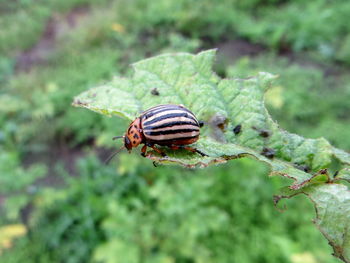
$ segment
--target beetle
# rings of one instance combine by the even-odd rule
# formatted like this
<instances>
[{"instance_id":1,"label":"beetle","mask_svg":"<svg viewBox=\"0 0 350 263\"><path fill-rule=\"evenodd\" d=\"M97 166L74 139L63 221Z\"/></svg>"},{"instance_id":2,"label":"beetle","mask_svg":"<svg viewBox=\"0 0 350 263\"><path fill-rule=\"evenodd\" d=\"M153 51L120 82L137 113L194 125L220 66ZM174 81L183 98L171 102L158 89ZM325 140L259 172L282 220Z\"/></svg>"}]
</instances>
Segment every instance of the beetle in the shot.
<instances>
[{"instance_id":1,"label":"beetle","mask_svg":"<svg viewBox=\"0 0 350 263\"><path fill-rule=\"evenodd\" d=\"M144 144L141 150L141 155L145 157L147 154L147 147L151 147L155 151L161 155L166 156L164 152L159 149L155 145L165 146L173 150L184 149L205 156L207 155L198 150L189 146L187 146L195 142L199 139L200 131L200 124L196 117L192 112L182 105L168 104L163 104L151 108L141 113L141 115L132 122L123 136L119 136L113 137L113 139L124 138L124 146L130 153L133 147L134 148L141 144Z\"/></svg>"}]
</instances>

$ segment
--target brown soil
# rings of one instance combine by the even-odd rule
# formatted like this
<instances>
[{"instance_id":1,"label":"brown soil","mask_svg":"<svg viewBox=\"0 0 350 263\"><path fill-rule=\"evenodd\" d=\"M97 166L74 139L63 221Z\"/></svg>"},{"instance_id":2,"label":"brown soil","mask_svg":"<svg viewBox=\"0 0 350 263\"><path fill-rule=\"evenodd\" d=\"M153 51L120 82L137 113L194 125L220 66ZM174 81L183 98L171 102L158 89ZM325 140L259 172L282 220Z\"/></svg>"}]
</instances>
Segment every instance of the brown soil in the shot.
<instances>
[{"instance_id":1,"label":"brown soil","mask_svg":"<svg viewBox=\"0 0 350 263\"><path fill-rule=\"evenodd\" d=\"M263 46L258 44L254 44L242 39L237 39L233 40L228 40L217 44L216 46L218 50L219 59L221 60L230 61L230 64L234 63L234 61L235 61L243 56L251 56L253 57L258 55L266 51L267 49Z\"/></svg>"},{"instance_id":2,"label":"brown soil","mask_svg":"<svg viewBox=\"0 0 350 263\"><path fill-rule=\"evenodd\" d=\"M218 48L218 64L221 64L225 66L234 64L236 60L244 56L255 57L269 51L267 48L262 45L252 43L246 40L240 39L236 39L232 40L225 40L221 42L212 44ZM287 58L290 63L298 64L299 66L307 68L316 68L324 72L325 76L337 76L345 74L349 71L349 67L333 62L331 66L329 63L324 63L317 61L313 60L307 53L300 52L296 53L289 49L282 49L277 55L281 57Z\"/></svg>"},{"instance_id":3,"label":"brown soil","mask_svg":"<svg viewBox=\"0 0 350 263\"><path fill-rule=\"evenodd\" d=\"M89 12L89 8L86 6L83 7L75 8L65 15L55 14L50 18L42 35L36 45L29 49L19 54L16 60L16 64L15 68L17 72L23 71L28 72L35 65L45 64L55 50L57 39L68 31L75 27L80 19L86 16Z\"/></svg>"}]
</instances>

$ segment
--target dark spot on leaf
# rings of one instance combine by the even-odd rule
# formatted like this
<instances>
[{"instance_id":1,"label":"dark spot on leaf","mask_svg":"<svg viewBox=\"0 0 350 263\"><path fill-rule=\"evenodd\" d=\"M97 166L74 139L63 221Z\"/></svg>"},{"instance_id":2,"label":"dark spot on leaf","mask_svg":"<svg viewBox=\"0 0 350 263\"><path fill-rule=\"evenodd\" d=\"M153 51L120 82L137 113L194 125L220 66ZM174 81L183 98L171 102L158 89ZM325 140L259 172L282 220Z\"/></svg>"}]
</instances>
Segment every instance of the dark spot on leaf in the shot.
<instances>
[{"instance_id":1,"label":"dark spot on leaf","mask_svg":"<svg viewBox=\"0 0 350 263\"><path fill-rule=\"evenodd\" d=\"M254 126L252 128L258 132L260 136L266 138L270 136L271 134L271 132L269 130L265 129L258 128Z\"/></svg>"},{"instance_id":2,"label":"dark spot on leaf","mask_svg":"<svg viewBox=\"0 0 350 263\"><path fill-rule=\"evenodd\" d=\"M278 208L278 203L279 203L281 199L286 198L286 196L278 195L274 195L273 198L274 205L276 209L280 212L283 212L287 209L286 206L285 204L282 209L280 208Z\"/></svg>"},{"instance_id":3,"label":"dark spot on leaf","mask_svg":"<svg viewBox=\"0 0 350 263\"><path fill-rule=\"evenodd\" d=\"M275 150L271 148L264 147L261 153L261 154L270 159L274 158L275 154Z\"/></svg>"},{"instance_id":4,"label":"dark spot on leaf","mask_svg":"<svg viewBox=\"0 0 350 263\"><path fill-rule=\"evenodd\" d=\"M227 127L228 121L228 120L225 116L217 114L216 114L209 119L208 123L210 127L212 130L212 135L216 140L220 142L225 143L226 141L224 133Z\"/></svg>"},{"instance_id":5,"label":"dark spot on leaf","mask_svg":"<svg viewBox=\"0 0 350 263\"><path fill-rule=\"evenodd\" d=\"M302 171L307 172L307 173L311 171L311 170L309 166L305 164L300 164L296 163L295 162L294 167Z\"/></svg>"},{"instance_id":6,"label":"dark spot on leaf","mask_svg":"<svg viewBox=\"0 0 350 263\"><path fill-rule=\"evenodd\" d=\"M336 178L338 175L339 171L336 171L333 176L333 178Z\"/></svg>"},{"instance_id":7,"label":"dark spot on leaf","mask_svg":"<svg viewBox=\"0 0 350 263\"><path fill-rule=\"evenodd\" d=\"M233 130L233 131L236 135L240 133L242 129L242 125L240 124L236 126L235 126Z\"/></svg>"},{"instance_id":8,"label":"dark spot on leaf","mask_svg":"<svg viewBox=\"0 0 350 263\"><path fill-rule=\"evenodd\" d=\"M212 117L210 121L211 124L216 126L217 127L221 130L224 131L226 128L228 121L226 117L221 115L216 115Z\"/></svg>"},{"instance_id":9,"label":"dark spot on leaf","mask_svg":"<svg viewBox=\"0 0 350 263\"><path fill-rule=\"evenodd\" d=\"M156 89L158 88L154 88L151 90L151 94L155 96L159 96L160 94L158 90Z\"/></svg>"},{"instance_id":10,"label":"dark spot on leaf","mask_svg":"<svg viewBox=\"0 0 350 263\"><path fill-rule=\"evenodd\" d=\"M267 130L261 130L260 132L260 136L261 136L265 138L266 138L270 136L270 132Z\"/></svg>"},{"instance_id":11,"label":"dark spot on leaf","mask_svg":"<svg viewBox=\"0 0 350 263\"><path fill-rule=\"evenodd\" d=\"M76 101L75 99L75 104L82 105L88 105L88 103L83 102L79 99L77 99Z\"/></svg>"},{"instance_id":12,"label":"dark spot on leaf","mask_svg":"<svg viewBox=\"0 0 350 263\"><path fill-rule=\"evenodd\" d=\"M345 262L347 262L344 259L343 255L342 257L344 250L341 246L334 244L336 243L330 242L329 242L331 246L332 246L334 250L334 254L333 255L340 258L341 259Z\"/></svg>"},{"instance_id":13,"label":"dark spot on leaf","mask_svg":"<svg viewBox=\"0 0 350 263\"><path fill-rule=\"evenodd\" d=\"M318 172L321 174L327 174L328 172L329 171L325 168L326 169L322 169Z\"/></svg>"},{"instance_id":14,"label":"dark spot on leaf","mask_svg":"<svg viewBox=\"0 0 350 263\"><path fill-rule=\"evenodd\" d=\"M225 124L223 123L221 123L216 126L218 127L222 130L224 131L225 129Z\"/></svg>"}]
</instances>

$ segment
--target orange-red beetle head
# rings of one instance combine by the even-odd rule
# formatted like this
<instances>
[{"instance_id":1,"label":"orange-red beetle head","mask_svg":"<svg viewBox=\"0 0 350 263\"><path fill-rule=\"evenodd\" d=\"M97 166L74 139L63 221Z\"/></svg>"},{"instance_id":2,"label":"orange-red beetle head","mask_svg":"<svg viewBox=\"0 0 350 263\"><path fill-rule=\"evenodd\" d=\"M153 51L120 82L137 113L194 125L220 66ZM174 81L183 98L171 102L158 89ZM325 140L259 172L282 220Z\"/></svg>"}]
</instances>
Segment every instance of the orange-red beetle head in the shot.
<instances>
[{"instance_id":1,"label":"orange-red beetle head","mask_svg":"<svg viewBox=\"0 0 350 263\"><path fill-rule=\"evenodd\" d=\"M130 151L133 148L138 146L142 141L143 136L142 136L140 124L140 118L137 118L136 120L131 123L124 137L124 144L126 148Z\"/></svg>"},{"instance_id":2,"label":"orange-red beetle head","mask_svg":"<svg viewBox=\"0 0 350 263\"><path fill-rule=\"evenodd\" d=\"M143 141L143 137L140 125L140 118L138 118L135 120L130 124L128 129L124 136L117 136L112 139L124 138L124 145L126 149L130 152L132 149L133 148L138 146Z\"/></svg>"},{"instance_id":3,"label":"orange-red beetle head","mask_svg":"<svg viewBox=\"0 0 350 263\"><path fill-rule=\"evenodd\" d=\"M127 137L129 136L124 136L124 144L125 148L129 151L131 151L132 147L133 147L131 142L129 138Z\"/></svg>"}]
</instances>

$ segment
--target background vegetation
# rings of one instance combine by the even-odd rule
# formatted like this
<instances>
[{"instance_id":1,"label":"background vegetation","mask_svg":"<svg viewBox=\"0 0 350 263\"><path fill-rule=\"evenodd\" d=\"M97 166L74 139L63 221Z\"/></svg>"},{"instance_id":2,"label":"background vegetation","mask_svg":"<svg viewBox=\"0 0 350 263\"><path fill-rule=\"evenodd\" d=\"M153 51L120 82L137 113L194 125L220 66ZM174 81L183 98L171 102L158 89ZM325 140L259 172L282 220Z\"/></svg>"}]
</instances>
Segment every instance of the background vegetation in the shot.
<instances>
[{"instance_id":1,"label":"background vegetation","mask_svg":"<svg viewBox=\"0 0 350 263\"><path fill-rule=\"evenodd\" d=\"M146 57L166 52L186 51L191 52L217 47L219 54L216 71L223 77L248 77L262 70L281 75L267 95L267 105L274 118L287 130L311 138L325 136L333 145L349 151L350 105L350 32L348 20L350 5L348 1L257 0L241 1L141 0L127 1L57 0L41 1L28 0L12 1L0 0L0 258L0 262L174 262L179 263L202 262L289 262L297 263L336 262L326 241L312 224L313 208L302 196L287 202L289 213L280 213L273 207L272 196L283 183L281 178L267 178L267 167L251 160L233 161L225 165L196 171L173 167L153 167L152 163L140 157L137 150L132 154L122 154L107 166L102 162L120 143L112 143L111 137L123 133L129 123L115 118L107 118L82 109L70 107L72 97L91 86L108 81L114 73L130 75L129 64Z\"/></svg>"}]
</instances>

